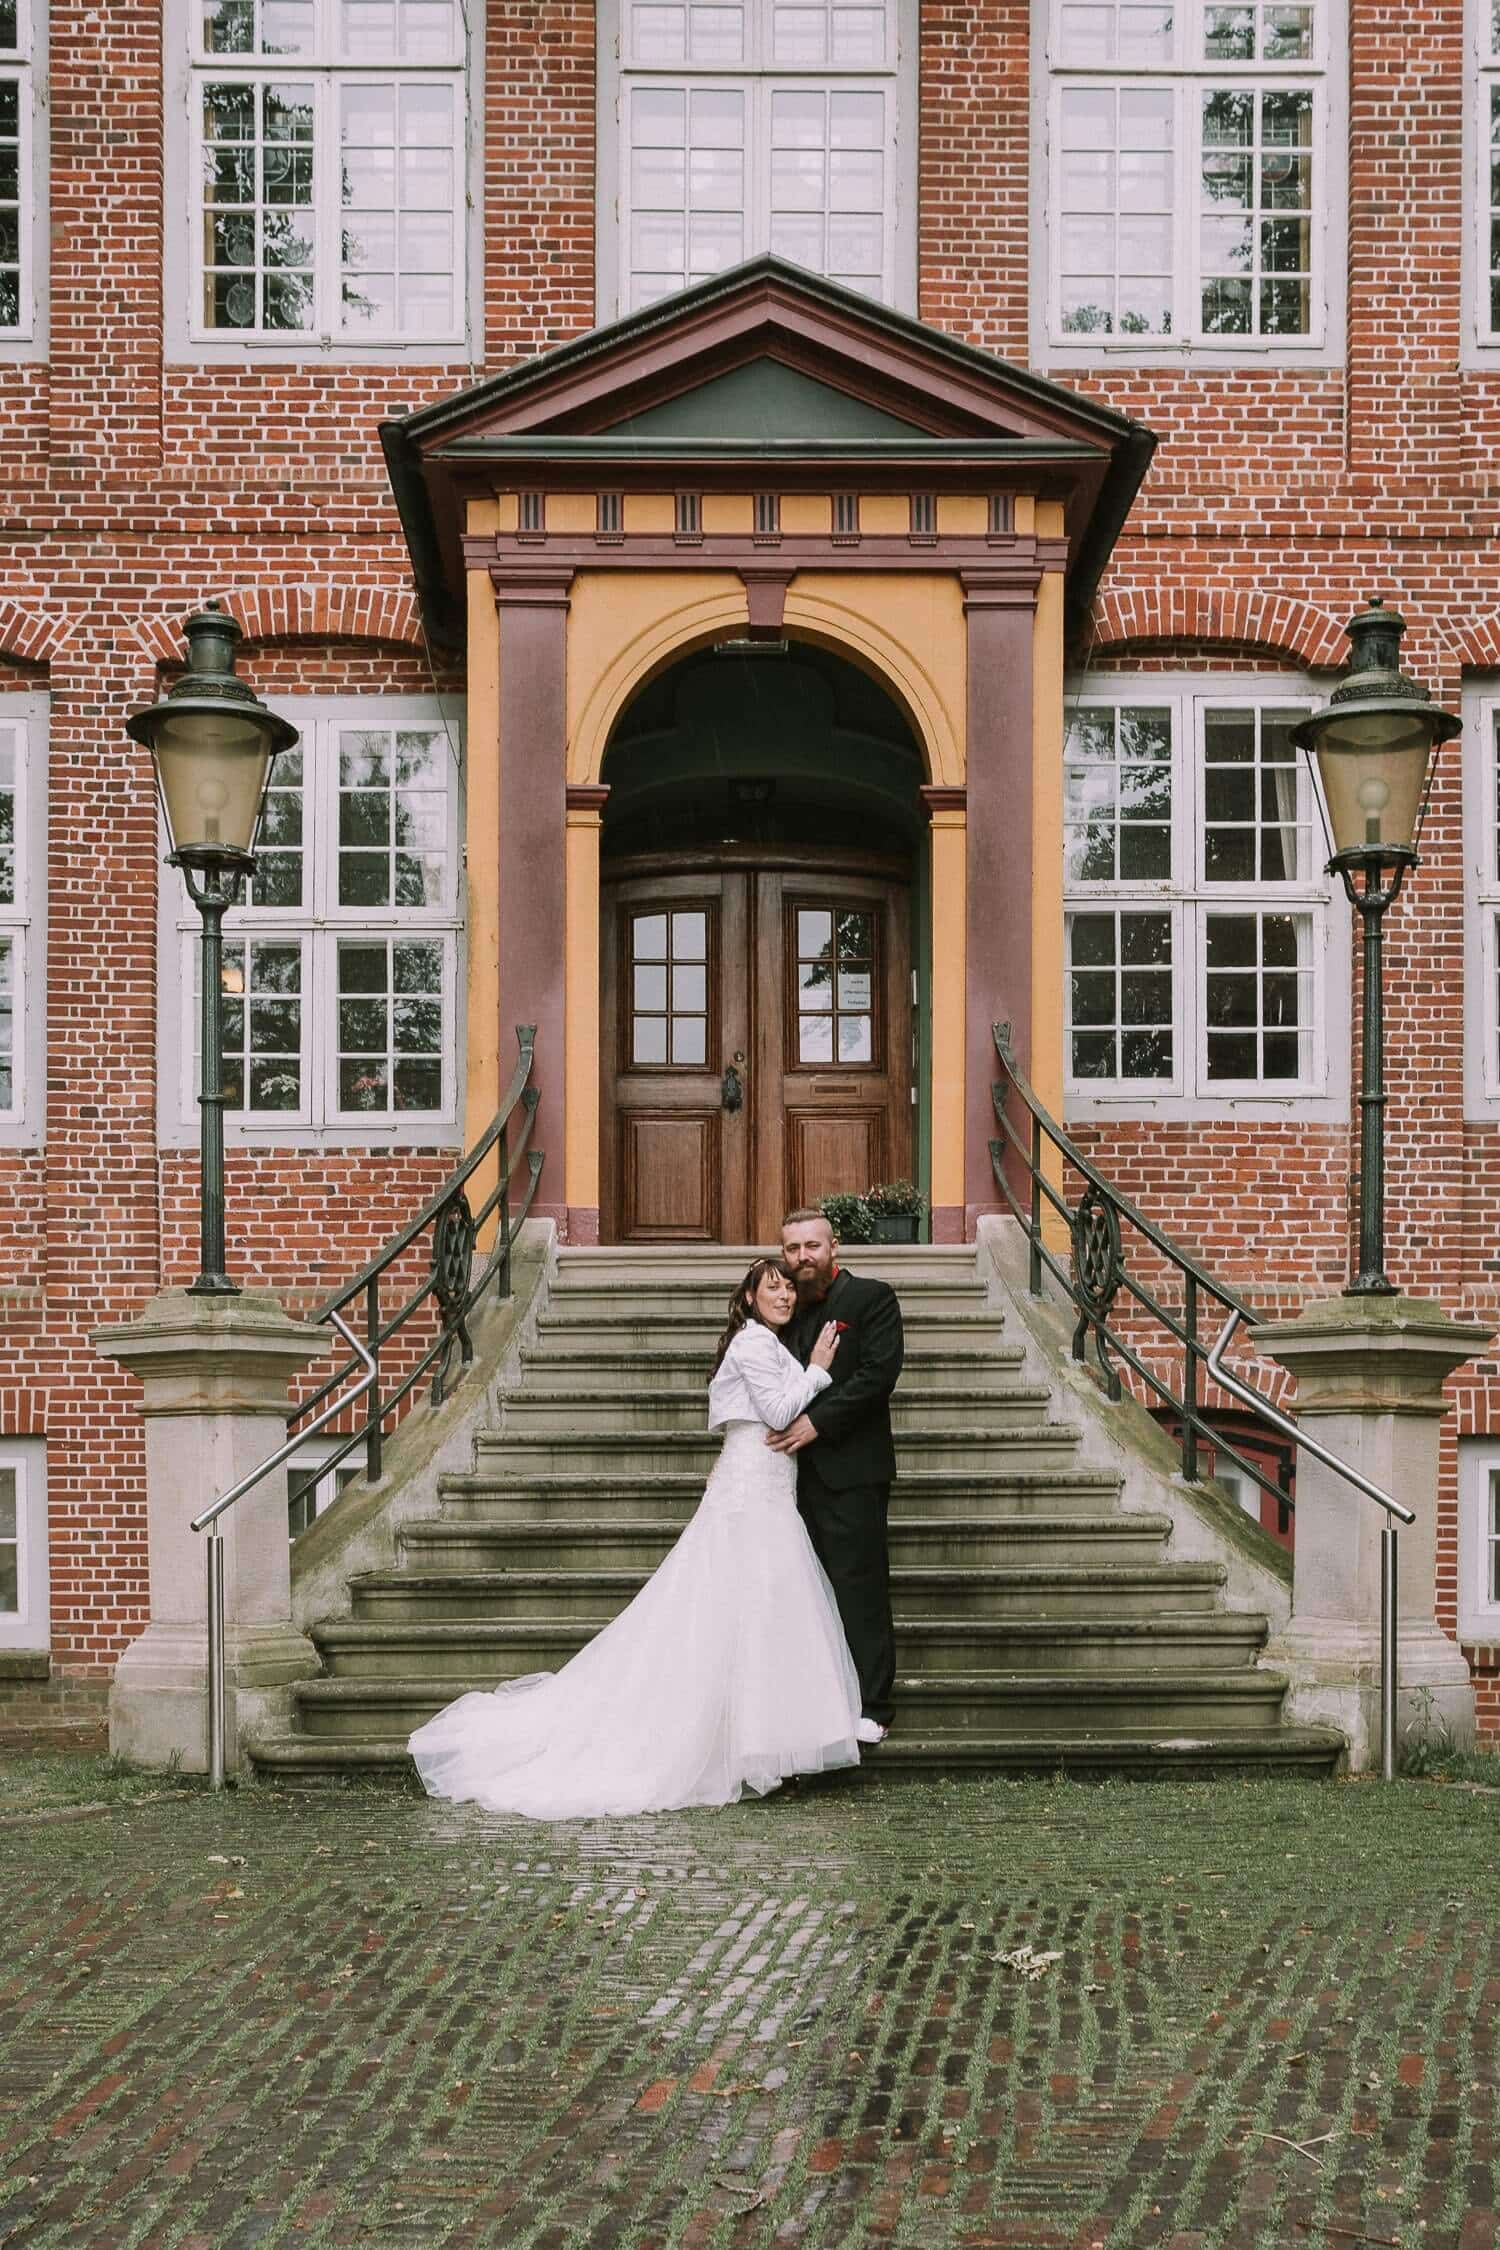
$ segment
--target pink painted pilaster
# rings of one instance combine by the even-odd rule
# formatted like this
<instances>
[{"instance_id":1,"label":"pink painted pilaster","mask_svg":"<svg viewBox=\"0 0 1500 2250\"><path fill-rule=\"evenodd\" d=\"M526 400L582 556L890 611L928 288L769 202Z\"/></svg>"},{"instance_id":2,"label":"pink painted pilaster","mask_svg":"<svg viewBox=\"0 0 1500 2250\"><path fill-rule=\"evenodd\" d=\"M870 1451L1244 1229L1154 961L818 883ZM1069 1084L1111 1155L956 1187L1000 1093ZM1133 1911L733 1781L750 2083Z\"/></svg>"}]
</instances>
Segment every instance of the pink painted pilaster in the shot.
<instances>
[{"instance_id":1,"label":"pink painted pilaster","mask_svg":"<svg viewBox=\"0 0 1500 2250\"><path fill-rule=\"evenodd\" d=\"M997 1132L991 1091L997 1071L992 1032L995 1021L1009 1021L1022 1069L1029 1068L1031 1037L1032 919L1032 640L1038 578L966 573L963 580L967 634L967 927L965 1075L965 1233L973 1237L979 1216L1000 1209L988 1145Z\"/></svg>"}]
</instances>

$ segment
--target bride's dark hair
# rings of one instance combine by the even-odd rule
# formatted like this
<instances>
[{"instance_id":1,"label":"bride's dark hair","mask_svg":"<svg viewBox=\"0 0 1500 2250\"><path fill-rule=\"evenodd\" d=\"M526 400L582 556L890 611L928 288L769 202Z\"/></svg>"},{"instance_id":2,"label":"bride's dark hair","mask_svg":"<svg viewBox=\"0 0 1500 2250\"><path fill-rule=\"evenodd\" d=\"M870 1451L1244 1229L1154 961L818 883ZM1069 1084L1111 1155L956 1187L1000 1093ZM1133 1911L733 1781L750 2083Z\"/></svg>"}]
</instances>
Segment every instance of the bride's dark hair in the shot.
<instances>
[{"instance_id":1,"label":"bride's dark hair","mask_svg":"<svg viewBox=\"0 0 1500 2250\"><path fill-rule=\"evenodd\" d=\"M768 1254L755 1260L740 1283L736 1285L729 1301L729 1316L728 1323L718 1342L712 1373L716 1375L736 1335L751 1321L762 1324L755 1306L755 1295L763 1278L770 1272L775 1272L794 1285L794 1275L783 1257Z\"/></svg>"}]
</instances>

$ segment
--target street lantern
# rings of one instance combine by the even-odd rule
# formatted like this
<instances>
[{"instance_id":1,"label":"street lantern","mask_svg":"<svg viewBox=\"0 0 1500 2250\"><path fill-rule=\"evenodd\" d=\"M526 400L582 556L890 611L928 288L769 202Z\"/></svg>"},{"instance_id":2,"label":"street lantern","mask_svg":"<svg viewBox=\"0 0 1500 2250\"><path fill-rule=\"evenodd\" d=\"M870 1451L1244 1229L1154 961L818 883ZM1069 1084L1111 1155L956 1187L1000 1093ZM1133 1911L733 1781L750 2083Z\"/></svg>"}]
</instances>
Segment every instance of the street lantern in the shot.
<instances>
[{"instance_id":1,"label":"street lantern","mask_svg":"<svg viewBox=\"0 0 1500 2250\"><path fill-rule=\"evenodd\" d=\"M224 1271L224 1167L222 1061L222 916L254 868L253 847L272 759L298 742L298 730L266 707L233 671L241 629L212 603L187 620L188 667L163 700L127 720L126 733L152 751L171 848L167 862L182 869L188 892L201 914L200 1271L190 1293L215 1296L239 1293Z\"/></svg>"},{"instance_id":2,"label":"street lantern","mask_svg":"<svg viewBox=\"0 0 1500 2250\"><path fill-rule=\"evenodd\" d=\"M1362 920L1364 964L1361 1066L1361 1132L1358 1271L1346 1294L1394 1294L1384 1270L1383 918L1418 859L1418 845L1431 785L1433 751L1461 732L1460 722L1433 704L1427 690L1400 671L1399 650L1405 621L1376 597L1347 627L1351 648L1350 667L1326 706L1292 728L1292 740L1314 758L1321 783L1331 854L1327 871L1337 873Z\"/></svg>"}]
</instances>

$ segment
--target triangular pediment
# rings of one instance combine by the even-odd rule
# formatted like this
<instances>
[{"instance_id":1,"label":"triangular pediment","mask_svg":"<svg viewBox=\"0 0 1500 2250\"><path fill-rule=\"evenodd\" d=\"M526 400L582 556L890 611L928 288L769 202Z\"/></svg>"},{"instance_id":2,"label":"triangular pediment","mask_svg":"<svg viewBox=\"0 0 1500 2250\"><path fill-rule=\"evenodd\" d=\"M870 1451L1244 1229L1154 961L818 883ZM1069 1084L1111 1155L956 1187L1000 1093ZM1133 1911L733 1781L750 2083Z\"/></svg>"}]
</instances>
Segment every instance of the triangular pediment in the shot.
<instances>
[{"instance_id":1,"label":"triangular pediment","mask_svg":"<svg viewBox=\"0 0 1500 2250\"><path fill-rule=\"evenodd\" d=\"M428 625L449 643L462 634L465 506L486 491L545 486L556 472L569 490L595 483L646 491L734 477L743 490L747 467L760 488L786 462L804 481L818 463L844 491L854 475L865 488L1044 492L1065 504L1070 582L1090 587L1140 481L1155 440L1142 426L1100 403L804 270L766 255L383 426L382 439Z\"/></svg>"}]
</instances>

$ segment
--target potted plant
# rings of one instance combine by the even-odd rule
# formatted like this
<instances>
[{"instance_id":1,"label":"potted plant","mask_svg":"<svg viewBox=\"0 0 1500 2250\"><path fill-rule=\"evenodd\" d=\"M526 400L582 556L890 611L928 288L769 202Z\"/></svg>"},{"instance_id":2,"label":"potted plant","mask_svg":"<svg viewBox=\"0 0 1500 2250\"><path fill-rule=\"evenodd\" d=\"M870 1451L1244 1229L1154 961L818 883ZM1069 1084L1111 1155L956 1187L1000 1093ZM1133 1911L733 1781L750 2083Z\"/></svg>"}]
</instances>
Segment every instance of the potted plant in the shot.
<instances>
[{"instance_id":1,"label":"potted plant","mask_svg":"<svg viewBox=\"0 0 1500 2250\"><path fill-rule=\"evenodd\" d=\"M910 1180L873 1185L866 1193L863 1201L872 1225L871 1240L884 1243L915 1243L919 1240L921 1220L926 1207L926 1200Z\"/></svg>"},{"instance_id":2,"label":"potted plant","mask_svg":"<svg viewBox=\"0 0 1500 2250\"><path fill-rule=\"evenodd\" d=\"M867 1243L875 1239L873 1216L864 1198L855 1193L843 1192L825 1196L819 1199L818 1207L829 1221L835 1240L843 1244Z\"/></svg>"}]
</instances>

